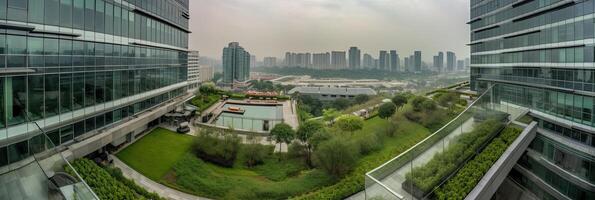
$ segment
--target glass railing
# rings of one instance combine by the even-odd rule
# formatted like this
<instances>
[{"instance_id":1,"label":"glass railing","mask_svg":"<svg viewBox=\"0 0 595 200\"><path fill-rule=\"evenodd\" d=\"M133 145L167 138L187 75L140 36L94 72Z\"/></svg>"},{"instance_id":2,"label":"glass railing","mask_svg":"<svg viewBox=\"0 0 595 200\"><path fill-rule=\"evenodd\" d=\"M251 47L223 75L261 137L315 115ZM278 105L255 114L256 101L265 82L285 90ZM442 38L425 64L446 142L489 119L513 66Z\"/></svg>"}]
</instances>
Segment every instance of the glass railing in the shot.
<instances>
[{"instance_id":1,"label":"glass railing","mask_svg":"<svg viewBox=\"0 0 595 200\"><path fill-rule=\"evenodd\" d=\"M510 121L525 113L526 109L502 102L498 102L497 97L494 93L494 89L498 85L493 85L487 89L459 115L440 129L406 151L375 169L367 173L365 177L366 187L365 194L367 199L428 199L433 198L433 191L441 185L478 152L482 150Z\"/></svg>"},{"instance_id":2,"label":"glass railing","mask_svg":"<svg viewBox=\"0 0 595 200\"><path fill-rule=\"evenodd\" d=\"M81 200L100 200L97 196L65 158L60 150L39 126L34 122L29 122L30 127L35 127L40 131L40 135L29 141L37 148L30 149L29 157L5 167L0 172L0 184L8 190L0 190L0 199L32 199Z\"/></svg>"}]
</instances>

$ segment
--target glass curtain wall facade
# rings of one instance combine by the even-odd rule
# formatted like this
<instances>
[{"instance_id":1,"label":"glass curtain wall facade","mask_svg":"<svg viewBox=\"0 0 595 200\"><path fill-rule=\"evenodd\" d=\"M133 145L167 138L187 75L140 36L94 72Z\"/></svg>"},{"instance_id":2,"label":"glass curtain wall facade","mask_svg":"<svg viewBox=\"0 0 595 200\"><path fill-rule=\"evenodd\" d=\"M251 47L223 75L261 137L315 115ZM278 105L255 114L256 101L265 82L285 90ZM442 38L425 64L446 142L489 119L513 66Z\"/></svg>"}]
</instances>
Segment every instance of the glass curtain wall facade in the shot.
<instances>
[{"instance_id":1,"label":"glass curtain wall facade","mask_svg":"<svg viewBox=\"0 0 595 200\"><path fill-rule=\"evenodd\" d=\"M503 103L507 103L529 108L532 115L539 124L539 134L510 174L511 179L538 197L545 198L595 199L595 148L595 55L594 0L531 0L527 1L511 0L471 0L471 7L471 88L477 91L482 91L495 83L494 100Z\"/></svg>"},{"instance_id":2,"label":"glass curtain wall facade","mask_svg":"<svg viewBox=\"0 0 595 200\"><path fill-rule=\"evenodd\" d=\"M20 160L40 151L44 151L46 147L35 125L29 122L35 121L45 130L56 145L69 143L79 136L108 126L166 101L184 94L187 80L188 16L188 0L0 0L0 167Z\"/></svg>"}]
</instances>

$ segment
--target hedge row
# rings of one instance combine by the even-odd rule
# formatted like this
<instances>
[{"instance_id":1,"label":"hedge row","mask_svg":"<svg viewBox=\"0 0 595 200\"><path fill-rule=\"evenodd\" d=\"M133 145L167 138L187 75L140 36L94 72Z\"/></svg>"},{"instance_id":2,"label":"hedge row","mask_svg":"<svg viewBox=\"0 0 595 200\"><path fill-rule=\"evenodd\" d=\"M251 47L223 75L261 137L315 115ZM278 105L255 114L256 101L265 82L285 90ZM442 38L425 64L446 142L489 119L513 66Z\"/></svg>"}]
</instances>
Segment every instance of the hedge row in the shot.
<instances>
[{"instance_id":1,"label":"hedge row","mask_svg":"<svg viewBox=\"0 0 595 200\"><path fill-rule=\"evenodd\" d=\"M406 180L402 187L410 193L420 197L426 194L434 188L437 185L447 176L457 169L458 166L468 158L473 155L476 150L489 139L492 134L500 130L503 124L500 120L488 120L480 123L470 132L464 133L455 138L456 143L449 145L444 151L434 155L432 159L429 162L422 166L413 168L412 171L406 174Z\"/></svg>"},{"instance_id":2,"label":"hedge row","mask_svg":"<svg viewBox=\"0 0 595 200\"><path fill-rule=\"evenodd\" d=\"M473 189L483 176L500 157L508 147L519 136L522 131L520 128L508 127L496 138L478 155L457 172L457 174L447 181L447 183L438 188L435 192L437 199L464 199L471 190Z\"/></svg>"},{"instance_id":3,"label":"hedge row","mask_svg":"<svg viewBox=\"0 0 595 200\"><path fill-rule=\"evenodd\" d=\"M97 165L93 161L86 159L78 159L71 163L73 168L77 171L97 196L101 199L112 199L116 200L125 199L161 199L155 194L145 192L141 192L144 194L149 194L151 195L144 196L136 192L135 189L139 189L139 187L133 189L129 187L130 182L124 183L111 176L107 171ZM74 176L75 174L70 167L65 167L66 172Z\"/></svg>"}]
</instances>

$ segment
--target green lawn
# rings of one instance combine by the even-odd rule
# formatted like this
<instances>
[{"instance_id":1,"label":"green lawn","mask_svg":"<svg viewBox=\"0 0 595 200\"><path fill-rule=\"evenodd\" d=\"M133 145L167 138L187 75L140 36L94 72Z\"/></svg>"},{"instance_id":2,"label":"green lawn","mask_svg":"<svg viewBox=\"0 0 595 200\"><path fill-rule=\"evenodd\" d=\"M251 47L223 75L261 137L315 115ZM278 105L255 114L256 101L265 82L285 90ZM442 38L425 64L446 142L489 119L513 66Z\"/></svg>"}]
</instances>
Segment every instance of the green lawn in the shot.
<instances>
[{"instance_id":1,"label":"green lawn","mask_svg":"<svg viewBox=\"0 0 595 200\"><path fill-rule=\"evenodd\" d=\"M184 156L189 149L192 143L193 137L176 133L162 128L157 128L141 139L118 153L117 156L119 158L128 165L148 177L154 180L160 180L171 169L174 164Z\"/></svg>"},{"instance_id":2,"label":"green lawn","mask_svg":"<svg viewBox=\"0 0 595 200\"><path fill-rule=\"evenodd\" d=\"M205 162L193 155L190 151L193 137L189 136L176 134L163 129L157 129L142 139L121 152L117 156L129 165L141 173L154 180L182 191L200 196L218 199L285 199L289 198L306 199L342 199L364 189L365 181L364 177L365 173L375 168L411 147L429 135L430 131L421 125L410 121L402 116L405 109L401 109L397 114L398 125L394 137L383 137L383 148L359 159L354 170L340 180L334 179L321 170L308 170L300 160L283 160L279 162L275 156L271 156L265 160L265 163L253 168L248 168L242 165L242 151L238 153L238 160L233 168L224 168ZM375 117L366 121L362 130L353 133L353 138L365 137L385 129L389 124L388 120Z\"/></svg>"},{"instance_id":3,"label":"green lawn","mask_svg":"<svg viewBox=\"0 0 595 200\"><path fill-rule=\"evenodd\" d=\"M121 151L117 156L129 166L151 179L182 191L200 196L218 199L284 199L295 196L332 184L334 180L321 170L308 170L301 160L291 159L284 159L280 160L275 156L271 156L265 160L264 164L251 168L245 167L241 156L242 152L239 152L234 168L226 168L205 162L193 155L190 150L193 140L192 136L178 134L159 127L132 145Z\"/></svg>"},{"instance_id":4,"label":"green lawn","mask_svg":"<svg viewBox=\"0 0 595 200\"><path fill-rule=\"evenodd\" d=\"M209 163L205 162L191 154L186 154L174 167L167 179L168 185L176 187L181 190L201 196L218 199L284 199L311 191L333 183L334 180L324 172L317 170L304 170L298 171L294 176L287 176L281 175L281 181L272 180L264 176L261 171L242 167L225 168ZM262 167L266 169L271 169L271 173L284 170L270 165L279 165L277 160L268 160L274 164L264 164ZM281 160L281 164L285 162Z\"/></svg>"}]
</instances>

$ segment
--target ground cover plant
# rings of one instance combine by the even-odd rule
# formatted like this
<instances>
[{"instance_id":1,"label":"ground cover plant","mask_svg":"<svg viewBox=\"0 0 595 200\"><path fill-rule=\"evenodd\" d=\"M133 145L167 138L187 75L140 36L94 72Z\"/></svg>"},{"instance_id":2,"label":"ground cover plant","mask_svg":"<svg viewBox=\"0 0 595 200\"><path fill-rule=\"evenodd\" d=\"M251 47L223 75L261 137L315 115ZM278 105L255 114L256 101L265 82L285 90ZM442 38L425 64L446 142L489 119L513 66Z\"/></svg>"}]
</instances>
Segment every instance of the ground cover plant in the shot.
<instances>
[{"instance_id":1,"label":"ground cover plant","mask_svg":"<svg viewBox=\"0 0 595 200\"><path fill-rule=\"evenodd\" d=\"M133 182L121 176L112 176L108 171L97 165L92 160L84 159L77 159L71 163L72 166L100 199L147 199L160 200L161 198L156 194L148 192L144 189ZM66 172L74 176L75 175L71 168L65 168Z\"/></svg>"},{"instance_id":2,"label":"ground cover plant","mask_svg":"<svg viewBox=\"0 0 595 200\"><path fill-rule=\"evenodd\" d=\"M512 144L522 131L520 128L509 126L502 131L499 136L494 139L485 149L463 167L451 178L443 185L438 188L435 192L437 199L464 199L467 195L473 189L483 176L500 157L506 150L510 144Z\"/></svg>"},{"instance_id":3,"label":"ground cover plant","mask_svg":"<svg viewBox=\"0 0 595 200\"><path fill-rule=\"evenodd\" d=\"M406 180L403 186L408 192L420 197L428 193L447 176L451 173L463 162L468 158L497 131L499 131L504 124L498 119L493 120L487 120L475 125L472 131L461 134L454 139L455 142L451 144L442 152L435 154L429 162L421 166L413 168L410 172L406 174Z\"/></svg>"}]
</instances>

